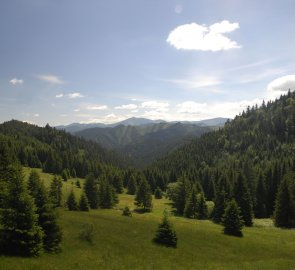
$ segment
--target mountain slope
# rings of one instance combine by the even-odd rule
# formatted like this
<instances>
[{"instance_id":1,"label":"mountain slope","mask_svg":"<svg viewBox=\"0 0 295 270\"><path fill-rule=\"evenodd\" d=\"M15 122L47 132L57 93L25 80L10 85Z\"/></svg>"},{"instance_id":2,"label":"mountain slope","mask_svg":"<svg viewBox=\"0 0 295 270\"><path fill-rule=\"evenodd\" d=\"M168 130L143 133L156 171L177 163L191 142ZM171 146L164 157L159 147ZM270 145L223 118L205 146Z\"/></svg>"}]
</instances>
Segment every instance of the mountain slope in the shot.
<instances>
[{"instance_id":1,"label":"mountain slope","mask_svg":"<svg viewBox=\"0 0 295 270\"><path fill-rule=\"evenodd\" d=\"M98 142L108 148L113 149L126 156L127 156L133 160L137 166L142 166L149 163L159 157L178 147L182 144L190 139L212 130L212 128L208 127L198 126L193 124L171 123L161 123L157 124L154 124L138 126L126 126L122 125L111 128L97 128L87 129L76 133L76 135L84 138Z\"/></svg>"}]
</instances>

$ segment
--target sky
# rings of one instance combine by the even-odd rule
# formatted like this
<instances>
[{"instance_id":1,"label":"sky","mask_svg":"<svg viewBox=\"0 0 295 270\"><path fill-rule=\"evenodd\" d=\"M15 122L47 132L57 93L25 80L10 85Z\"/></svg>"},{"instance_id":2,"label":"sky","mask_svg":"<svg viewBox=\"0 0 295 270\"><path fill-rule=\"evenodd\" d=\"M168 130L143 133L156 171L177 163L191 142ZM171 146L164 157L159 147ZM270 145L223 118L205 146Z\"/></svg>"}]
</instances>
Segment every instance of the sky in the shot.
<instances>
[{"instance_id":1,"label":"sky","mask_svg":"<svg viewBox=\"0 0 295 270\"><path fill-rule=\"evenodd\" d=\"M233 117L241 112L249 105L259 104L264 100L273 100L290 88L295 91L295 0L186 0L83 0L9 0L0 2L0 122L16 119L43 126L47 123L51 125L69 124L74 122L85 123L113 123L132 117L140 117L170 121L183 120L193 121L218 117Z\"/></svg>"}]
</instances>

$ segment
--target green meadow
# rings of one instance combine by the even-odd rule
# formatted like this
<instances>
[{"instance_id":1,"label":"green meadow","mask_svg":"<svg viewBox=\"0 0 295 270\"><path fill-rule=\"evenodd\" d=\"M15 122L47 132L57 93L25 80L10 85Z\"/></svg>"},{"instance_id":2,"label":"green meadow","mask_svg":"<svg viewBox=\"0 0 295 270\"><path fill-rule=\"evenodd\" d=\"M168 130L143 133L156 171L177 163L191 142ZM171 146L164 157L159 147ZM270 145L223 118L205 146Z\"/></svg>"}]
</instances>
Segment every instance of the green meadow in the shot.
<instances>
[{"instance_id":1,"label":"green meadow","mask_svg":"<svg viewBox=\"0 0 295 270\"><path fill-rule=\"evenodd\" d=\"M173 224L178 237L178 245L176 249L159 246L152 243L152 239L165 209L171 210L170 202L166 199L157 200L153 199L153 212L143 214L133 213L132 217L122 216L122 208L127 205L134 210L133 200L134 196L124 194L119 195L120 203L112 210L92 210L88 212L70 212L64 208L58 209L61 224L63 231L62 252L56 255L44 254L37 258L0 257L0 270L34 270L85 269L89 270L101 269L204 269L251 270L255 269L264 270L274 270L295 269L295 230L284 230L273 227L271 219L255 220L255 225L251 228L243 228L244 238L238 238L222 234L222 227L211 222L187 219L180 217L171 216L170 220ZM72 188L77 196L81 193L81 189L77 188L75 183L78 179L69 179L63 186L65 197ZM84 232L91 228L92 242L86 241L80 234ZM40 172L42 178L48 187L53 176ZM26 177L30 170L25 168L24 170ZM84 179L79 179L82 185Z\"/></svg>"}]
</instances>

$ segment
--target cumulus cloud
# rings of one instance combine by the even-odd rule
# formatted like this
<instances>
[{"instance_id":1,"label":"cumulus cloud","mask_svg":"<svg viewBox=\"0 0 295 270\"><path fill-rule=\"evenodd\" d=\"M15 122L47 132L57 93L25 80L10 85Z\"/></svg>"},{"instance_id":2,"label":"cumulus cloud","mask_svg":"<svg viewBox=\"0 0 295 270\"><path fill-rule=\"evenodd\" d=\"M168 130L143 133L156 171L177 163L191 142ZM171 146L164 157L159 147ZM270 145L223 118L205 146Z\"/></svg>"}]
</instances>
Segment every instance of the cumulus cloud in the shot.
<instances>
[{"instance_id":1,"label":"cumulus cloud","mask_svg":"<svg viewBox=\"0 0 295 270\"><path fill-rule=\"evenodd\" d=\"M57 98L62 98L64 96L61 92L61 94L57 94L56 97Z\"/></svg>"},{"instance_id":2,"label":"cumulus cloud","mask_svg":"<svg viewBox=\"0 0 295 270\"><path fill-rule=\"evenodd\" d=\"M231 49L240 48L241 46L237 44L237 42L230 39L224 34L229 33L239 28L239 23L231 23L226 20L220 22L210 25L212 26L201 25L194 23L181 25L172 30L169 35L166 41L177 49L188 50L214 51L228 50Z\"/></svg>"},{"instance_id":3,"label":"cumulus cloud","mask_svg":"<svg viewBox=\"0 0 295 270\"><path fill-rule=\"evenodd\" d=\"M83 98L84 96L84 95L78 92L74 92L76 93L70 93L66 95L68 98L72 99L79 98Z\"/></svg>"},{"instance_id":4,"label":"cumulus cloud","mask_svg":"<svg viewBox=\"0 0 295 270\"><path fill-rule=\"evenodd\" d=\"M182 103L181 103L176 106L178 108L177 111L179 113L200 114L205 111L204 110L208 109L208 107L207 103L199 103L192 101L187 101Z\"/></svg>"},{"instance_id":5,"label":"cumulus cloud","mask_svg":"<svg viewBox=\"0 0 295 270\"><path fill-rule=\"evenodd\" d=\"M278 78L270 82L267 87L267 91L268 97L266 98L273 100L277 98L281 95L285 94L289 89L294 90L295 90L295 75L287 75Z\"/></svg>"},{"instance_id":6,"label":"cumulus cloud","mask_svg":"<svg viewBox=\"0 0 295 270\"><path fill-rule=\"evenodd\" d=\"M22 85L24 83L23 79L20 79L14 78L10 80L9 83L15 86L18 85Z\"/></svg>"},{"instance_id":7,"label":"cumulus cloud","mask_svg":"<svg viewBox=\"0 0 295 270\"><path fill-rule=\"evenodd\" d=\"M95 105L93 106L89 106L88 105L87 110L105 110L109 107L106 105Z\"/></svg>"},{"instance_id":8,"label":"cumulus cloud","mask_svg":"<svg viewBox=\"0 0 295 270\"><path fill-rule=\"evenodd\" d=\"M136 108L139 107L135 104L128 104L126 105L116 106L115 109L132 110L138 109Z\"/></svg>"},{"instance_id":9,"label":"cumulus cloud","mask_svg":"<svg viewBox=\"0 0 295 270\"><path fill-rule=\"evenodd\" d=\"M169 103L165 102L151 101L145 101L147 102L142 102L141 105L142 108L151 109L153 109L159 112L160 111L168 111Z\"/></svg>"},{"instance_id":10,"label":"cumulus cloud","mask_svg":"<svg viewBox=\"0 0 295 270\"><path fill-rule=\"evenodd\" d=\"M49 75L40 75L36 76L41 80L52 84L64 84L65 82L58 77L59 76Z\"/></svg>"}]
</instances>

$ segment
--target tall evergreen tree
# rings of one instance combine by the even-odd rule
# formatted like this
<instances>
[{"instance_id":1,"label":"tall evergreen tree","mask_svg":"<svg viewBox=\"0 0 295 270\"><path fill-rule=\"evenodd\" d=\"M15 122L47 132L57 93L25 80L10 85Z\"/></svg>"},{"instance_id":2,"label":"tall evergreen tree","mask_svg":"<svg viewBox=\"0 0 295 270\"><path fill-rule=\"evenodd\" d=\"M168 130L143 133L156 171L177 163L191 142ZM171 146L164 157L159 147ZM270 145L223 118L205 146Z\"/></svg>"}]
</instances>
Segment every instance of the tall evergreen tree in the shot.
<instances>
[{"instance_id":1,"label":"tall evergreen tree","mask_svg":"<svg viewBox=\"0 0 295 270\"><path fill-rule=\"evenodd\" d=\"M73 190L72 189L67 199L67 206L70 211L77 211L78 209L78 203L77 203L75 195Z\"/></svg>"},{"instance_id":2,"label":"tall evergreen tree","mask_svg":"<svg viewBox=\"0 0 295 270\"><path fill-rule=\"evenodd\" d=\"M289 177L285 176L281 182L278 191L276 199L274 215L274 222L275 226L280 227L284 227L288 228L295 227L295 201L292 193L290 189L290 180L292 181L294 179L289 179Z\"/></svg>"},{"instance_id":3,"label":"tall evergreen tree","mask_svg":"<svg viewBox=\"0 0 295 270\"><path fill-rule=\"evenodd\" d=\"M137 188L137 182L133 174L131 175L130 176L130 177L128 181L127 188L127 194L134 195L136 194Z\"/></svg>"},{"instance_id":4,"label":"tall evergreen tree","mask_svg":"<svg viewBox=\"0 0 295 270\"><path fill-rule=\"evenodd\" d=\"M87 175L84 186L84 190L88 200L91 209L97 209L99 205L99 196L98 183L93 174L88 174L90 175Z\"/></svg>"},{"instance_id":5,"label":"tall evergreen tree","mask_svg":"<svg viewBox=\"0 0 295 270\"><path fill-rule=\"evenodd\" d=\"M33 199L28 193L24 183L22 172L20 167L14 167L10 169L8 179L9 183L8 188L8 193L6 198L4 207L1 212L0 217L1 228L0 229L0 248L2 253L24 256L38 256L42 251L43 241L43 232L41 228L38 224L38 216L36 213L36 207Z\"/></svg>"},{"instance_id":6,"label":"tall evergreen tree","mask_svg":"<svg viewBox=\"0 0 295 270\"><path fill-rule=\"evenodd\" d=\"M252 226L253 224L253 220L252 222L253 216L253 211L251 197L246 181L242 174L240 173L234 185L234 197L237 203L240 208L242 217L246 226Z\"/></svg>"},{"instance_id":7,"label":"tall evergreen tree","mask_svg":"<svg viewBox=\"0 0 295 270\"><path fill-rule=\"evenodd\" d=\"M266 202L267 204L266 191L265 184L264 175L260 172L256 189L256 196L254 213L256 218L265 218L267 217L267 213Z\"/></svg>"},{"instance_id":8,"label":"tall evergreen tree","mask_svg":"<svg viewBox=\"0 0 295 270\"><path fill-rule=\"evenodd\" d=\"M86 193L82 193L79 201L79 210L82 211L89 211L89 205L87 197L85 194Z\"/></svg>"},{"instance_id":9,"label":"tall evergreen tree","mask_svg":"<svg viewBox=\"0 0 295 270\"><path fill-rule=\"evenodd\" d=\"M62 206L62 181L60 177L58 177L55 175L51 183L49 193L49 197L54 207L58 207Z\"/></svg>"},{"instance_id":10,"label":"tall evergreen tree","mask_svg":"<svg viewBox=\"0 0 295 270\"><path fill-rule=\"evenodd\" d=\"M239 236L243 236L242 232L243 222L241 215L241 212L239 207L235 200L233 198L227 205L224 214L222 218L222 224L224 227L224 233L230 235Z\"/></svg>"},{"instance_id":11,"label":"tall evergreen tree","mask_svg":"<svg viewBox=\"0 0 295 270\"><path fill-rule=\"evenodd\" d=\"M172 247L176 248L177 246L177 238L176 233L173 228L171 224L168 219L168 214L165 210L162 222L159 226L157 230L156 234L153 240L154 242L158 244L167 246L168 247Z\"/></svg>"},{"instance_id":12,"label":"tall evergreen tree","mask_svg":"<svg viewBox=\"0 0 295 270\"><path fill-rule=\"evenodd\" d=\"M204 193L199 193L197 199L197 218L200 219L207 219L208 217L208 210L205 198Z\"/></svg>"},{"instance_id":13,"label":"tall evergreen tree","mask_svg":"<svg viewBox=\"0 0 295 270\"><path fill-rule=\"evenodd\" d=\"M198 202L197 193L195 187L193 187L189 196L188 197L187 201L186 199L186 204L184 210L184 216L188 218L197 218L198 214L198 210L197 208Z\"/></svg>"},{"instance_id":14,"label":"tall evergreen tree","mask_svg":"<svg viewBox=\"0 0 295 270\"><path fill-rule=\"evenodd\" d=\"M135 199L135 205L137 205L139 207L143 207L144 211L151 211L152 207L152 195L150 187L148 183L145 178L142 178L139 184Z\"/></svg>"},{"instance_id":15,"label":"tall evergreen tree","mask_svg":"<svg viewBox=\"0 0 295 270\"><path fill-rule=\"evenodd\" d=\"M162 199L162 190L158 187L157 187L154 194L155 195L155 199Z\"/></svg>"},{"instance_id":16,"label":"tall evergreen tree","mask_svg":"<svg viewBox=\"0 0 295 270\"><path fill-rule=\"evenodd\" d=\"M100 202L99 204L101 208L111 208L114 206L115 202L114 198L115 194L114 188L113 188L107 180L108 179L101 179L99 189L99 196Z\"/></svg>"}]
</instances>

